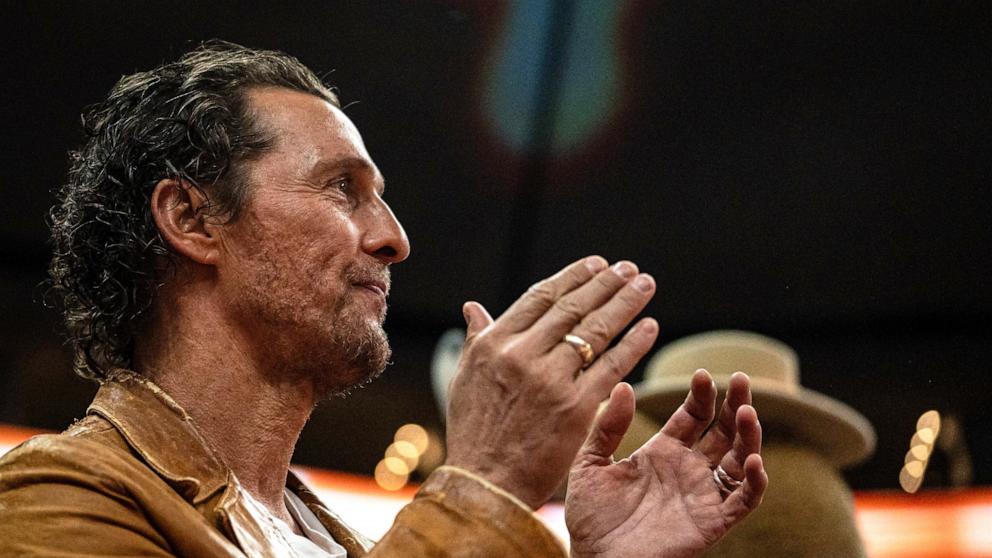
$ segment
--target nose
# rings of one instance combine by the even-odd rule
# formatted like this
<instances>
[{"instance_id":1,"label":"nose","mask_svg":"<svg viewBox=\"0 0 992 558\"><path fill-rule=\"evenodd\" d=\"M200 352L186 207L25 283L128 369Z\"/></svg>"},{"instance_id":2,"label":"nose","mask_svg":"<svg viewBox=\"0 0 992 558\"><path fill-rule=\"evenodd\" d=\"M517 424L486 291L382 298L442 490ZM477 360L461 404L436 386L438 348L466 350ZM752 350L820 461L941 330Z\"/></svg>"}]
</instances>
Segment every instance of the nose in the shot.
<instances>
[{"instance_id":1,"label":"nose","mask_svg":"<svg viewBox=\"0 0 992 558\"><path fill-rule=\"evenodd\" d=\"M404 229L388 205L382 198L375 196L373 203L367 205L370 221L362 240L362 247L365 252L386 264L400 263L410 255L410 244Z\"/></svg>"}]
</instances>

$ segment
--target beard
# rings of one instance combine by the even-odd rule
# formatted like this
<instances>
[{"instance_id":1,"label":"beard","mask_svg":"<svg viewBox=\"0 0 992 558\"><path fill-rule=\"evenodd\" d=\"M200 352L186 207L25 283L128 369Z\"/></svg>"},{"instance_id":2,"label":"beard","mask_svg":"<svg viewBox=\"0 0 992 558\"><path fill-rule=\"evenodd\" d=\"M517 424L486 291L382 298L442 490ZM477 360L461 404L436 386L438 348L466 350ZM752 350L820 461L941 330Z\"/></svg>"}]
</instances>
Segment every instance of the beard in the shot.
<instances>
[{"instance_id":1,"label":"beard","mask_svg":"<svg viewBox=\"0 0 992 558\"><path fill-rule=\"evenodd\" d=\"M253 281L246 281L237 302L240 318L249 324L254 338L255 360L261 365L269 381L275 383L312 381L316 402L335 397L343 397L368 384L382 373L390 361L391 349L383 325L386 313L385 304L378 313L373 313L361 299L360 284L374 281L383 284L387 294L390 281L388 268L380 265L362 266L353 264L336 280L345 288L338 293L336 304L329 308L313 298L313 291L306 289L285 291L287 274L270 269L259 270ZM309 284L297 278L289 283L299 286Z\"/></svg>"},{"instance_id":2,"label":"beard","mask_svg":"<svg viewBox=\"0 0 992 558\"><path fill-rule=\"evenodd\" d=\"M334 325L330 331L326 347L335 365L314 374L315 384L318 401L334 397L345 397L357 389L369 384L384 371L391 357L391 349L383 325L386 314L385 304L377 316L371 316L353 296L346 296L341 298L335 308L333 321ZM388 268L379 265L363 267L356 264L347 269L344 280L345 285L358 285L374 282L382 284L387 295L389 291L390 277Z\"/></svg>"},{"instance_id":3,"label":"beard","mask_svg":"<svg viewBox=\"0 0 992 558\"><path fill-rule=\"evenodd\" d=\"M382 326L382 318L377 323L360 316L350 316L353 307L346 307L337 320L337 326L333 330L328 346L338 364L314 375L316 391L320 401L332 397L345 397L357 389L369 384L383 372L390 361L391 351L387 335Z\"/></svg>"}]
</instances>

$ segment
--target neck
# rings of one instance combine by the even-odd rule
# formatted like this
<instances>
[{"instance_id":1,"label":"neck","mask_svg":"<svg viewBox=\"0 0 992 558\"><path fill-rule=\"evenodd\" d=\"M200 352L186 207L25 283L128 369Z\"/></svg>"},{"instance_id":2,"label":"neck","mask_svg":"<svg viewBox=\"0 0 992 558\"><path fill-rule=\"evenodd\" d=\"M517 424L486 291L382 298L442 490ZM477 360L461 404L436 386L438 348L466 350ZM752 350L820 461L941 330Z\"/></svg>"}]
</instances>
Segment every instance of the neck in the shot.
<instances>
[{"instance_id":1,"label":"neck","mask_svg":"<svg viewBox=\"0 0 992 558\"><path fill-rule=\"evenodd\" d=\"M202 306L190 292L183 304L170 310L167 324L153 316L135 349L133 368L151 379L170 395L192 418L201 434L249 493L279 518L294 526L283 499L283 492L295 444L316 402L313 382L291 374L284 380L252 358L247 340L229 327L224 319L214 319Z\"/></svg>"}]
</instances>

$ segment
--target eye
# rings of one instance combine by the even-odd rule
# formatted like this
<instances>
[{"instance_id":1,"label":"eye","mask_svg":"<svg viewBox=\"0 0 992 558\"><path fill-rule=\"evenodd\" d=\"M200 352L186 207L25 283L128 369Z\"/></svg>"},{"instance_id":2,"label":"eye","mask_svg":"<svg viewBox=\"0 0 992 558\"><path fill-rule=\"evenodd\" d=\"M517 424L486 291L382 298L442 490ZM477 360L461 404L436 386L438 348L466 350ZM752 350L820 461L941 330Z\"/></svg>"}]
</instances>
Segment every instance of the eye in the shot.
<instances>
[{"instance_id":1,"label":"eye","mask_svg":"<svg viewBox=\"0 0 992 558\"><path fill-rule=\"evenodd\" d=\"M328 183L328 187L347 193L351 188L351 181L350 177L339 177L332 180Z\"/></svg>"}]
</instances>

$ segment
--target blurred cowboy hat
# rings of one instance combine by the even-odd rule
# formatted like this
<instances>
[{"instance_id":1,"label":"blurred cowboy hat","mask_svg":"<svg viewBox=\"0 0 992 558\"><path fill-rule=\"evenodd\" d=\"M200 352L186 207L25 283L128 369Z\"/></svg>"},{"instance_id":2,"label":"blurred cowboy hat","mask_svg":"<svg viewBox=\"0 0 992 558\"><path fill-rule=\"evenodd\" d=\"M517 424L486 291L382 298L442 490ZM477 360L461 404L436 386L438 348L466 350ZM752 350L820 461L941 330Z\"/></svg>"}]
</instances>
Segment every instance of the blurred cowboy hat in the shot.
<instances>
[{"instance_id":1,"label":"blurred cowboy hat","mask_svg":"<svg viewBox=\"0 0 992 558\"><path fill-rule=\"evenodd\" d=\"M750 375L754 406L762 423L765 436L783 436L818 450L829 462L838 467L850 466L866 459L874 451L876 440L874 429L865 417L848 405L822 394L802 387L799 381L799 362L795 351L782 342L753 332L730 330L718 330L685 337L665 346L652 357L647 366L644 381L635 387L638 411L657 421L665 422L685 399L691 376L698 368L709 370L721 392L726 390L730 376L738 370Z\"/></svg>"}]
</instances>

